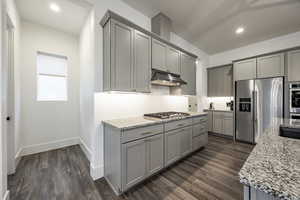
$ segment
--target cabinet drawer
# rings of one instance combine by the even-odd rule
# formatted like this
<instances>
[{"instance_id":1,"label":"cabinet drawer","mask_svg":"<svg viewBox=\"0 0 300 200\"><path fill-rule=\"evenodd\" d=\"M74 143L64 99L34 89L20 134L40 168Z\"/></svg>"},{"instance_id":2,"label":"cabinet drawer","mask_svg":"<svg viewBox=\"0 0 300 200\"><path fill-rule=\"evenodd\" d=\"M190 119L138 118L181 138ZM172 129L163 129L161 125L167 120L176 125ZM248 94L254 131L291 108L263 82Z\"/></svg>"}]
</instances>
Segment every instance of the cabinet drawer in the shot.
<instances>
[{"instance_id":1,"label":"cabinet drawer","mask_svg":"<svg viewBox=\"0 0 300 200\"><path fill-rule=\"evenodd\" d=\"M224 112L223 115L224 118L232 118L233 120L233 113L228 112Z\"/></svg>"},{"instance_id":2,"label":"cabinet drawer","mask_svg":"<svg viewBox=\"0 0 300 200\"><path fill-rule=\"evenodd\" d=\"M192 147L193 151L197 150L202 147L206 145L208 142L208 134L206 133L204 134L193 138L193 140Z\"/></svg>"},{"instance_id":3,"label":"cabinet drawer","mask_svg":"<svg viewBox=\"0 0 300 200\"><path fill-rule=\"evenodd\" d=\"M193 124L204 123L208 122L207 121L207 116L200 116L202 117L197 117L193 118Z\"/></svg>"},{"instance_id":4,"label":"cabinet drawer","mask_svg":"<svg viewBox=\"0 0 300 200\"><path fill-rule=\"evenodd\" d=\"M165 124L165 131L167 131L180 128L187 126L189 126L193 124L193 119L185 119L183 120L179 120L170 122Z\"/></svg>"},{"instance_id":5,"label":"cabinet drawer","mask_svg":"<svg viewBox=\"0 0 300 200\"><path fill-rule=\"evenodd\" d=\"M203 134L207 132L207 125L205 124L195 124L197 125L193 125L193 137L195 137Z\"/></svg>"},{"instance_id":6,"label":"cabinet drawer","mask_svg":"<svg viewBox=\"0 0 300 200\"><path fill-rule=\"evenodd\" d=\"M142 138L158 134L163 132L163 125L161 124L157 125L155 125L144 127L128 130L124 131L122 134L122 143L124 143L141 138Z\"/></svg>"}]
</instances>

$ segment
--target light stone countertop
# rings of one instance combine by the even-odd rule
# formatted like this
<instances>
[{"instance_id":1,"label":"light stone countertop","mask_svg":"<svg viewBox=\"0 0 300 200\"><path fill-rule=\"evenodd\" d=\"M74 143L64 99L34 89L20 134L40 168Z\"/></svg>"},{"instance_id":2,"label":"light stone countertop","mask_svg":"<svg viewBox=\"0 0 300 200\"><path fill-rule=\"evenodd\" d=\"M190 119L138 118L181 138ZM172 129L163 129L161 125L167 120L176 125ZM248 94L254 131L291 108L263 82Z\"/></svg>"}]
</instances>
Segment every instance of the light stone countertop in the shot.
<instances>
[{"instance_id":1,"label":"light stone countertop","mask_svg":"<svg viewBox=\"0 0 300 200\"><path fill-rule=\"evenodd\" d=\"M289 200L300 200L300 139L293 139L279 136L279 127L300 128L300 121L294 120L278 119L274 121L274 126L266 131L263 136L261 136L258 143L253 150L239 173L240 182L261 191L274 196L280 199Z\"/></svg>"},{"instance_id":2,"label":"light stone countertop","mask_svg":"<svg viewBox=\"0 0 300 200\"><path fill-rule=\"evenodd\" d=\"M189 116L177 118L167 119L161 119L146 117L142 116L126 118L116 119L110 120L106 120L102 121L103 123L114 127L120 129L124 130L136 128L146 126L152 125L165 123L167 122L174 121L194 117L206 115L208 114L204 112L185 112L190 114Z\"/></svg>"},{"instance_id":3,"label":"light stone countertop","mask_svg":"<svg viewBox=\"0 0 300 200\"><path fill-rule=\"evenodd\" d=\"M204 109L204 111L209 111L222 112L228 112L233 113L233 111L232 110L220 109Z\"/></svg>"}]
</instances>

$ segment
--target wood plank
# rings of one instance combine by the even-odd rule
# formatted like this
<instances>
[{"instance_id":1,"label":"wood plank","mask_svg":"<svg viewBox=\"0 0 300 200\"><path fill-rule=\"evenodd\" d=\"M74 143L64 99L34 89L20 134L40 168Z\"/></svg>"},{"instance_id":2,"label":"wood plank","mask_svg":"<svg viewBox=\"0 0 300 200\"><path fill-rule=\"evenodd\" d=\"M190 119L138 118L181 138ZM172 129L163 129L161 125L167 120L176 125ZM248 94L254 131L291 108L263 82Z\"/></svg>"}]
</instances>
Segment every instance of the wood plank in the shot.
<instances>
[{"instance_id":1,"label":"wood plank","mask_svg":"<svg viewBox=\"0 0 300 200\"><path fill-rule=\"evenodd\" d=\"M221 200L226 199L238 200L243 198L243 185L239 183L238 172L244 162L253 148L253 145L239 143L235 143L231 140L209 135L209 142L207 147L194 153L181 161L174 164L158 174L139 184L120 196L116 196L103 177L94 182L89 174L90 168L88 161L81 149L78 145L23 157L19 164L15 175L9 176L8 182L11 195L10 200L17 200L41 199L46 200L101 200L186 200L206 200L217 199Z\"/></svg>"}]
</instances>

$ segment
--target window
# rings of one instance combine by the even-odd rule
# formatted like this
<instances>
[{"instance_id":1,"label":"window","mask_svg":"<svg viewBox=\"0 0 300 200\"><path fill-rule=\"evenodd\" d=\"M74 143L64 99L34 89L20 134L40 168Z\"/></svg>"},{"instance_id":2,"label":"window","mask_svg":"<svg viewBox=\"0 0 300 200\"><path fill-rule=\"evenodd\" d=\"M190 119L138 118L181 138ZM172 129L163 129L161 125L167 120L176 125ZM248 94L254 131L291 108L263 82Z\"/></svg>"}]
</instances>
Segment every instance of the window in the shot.
<instances>
[{"instance_id":1,"label":"window","mask_svg":"<svg viewBox=\"0 0 300 200\"><path fill-rule=\"evenodd\" d=\"M37 52L37 101L67 101L67 56L60 56L41 52Z\"/></svg>"}]
</instances>

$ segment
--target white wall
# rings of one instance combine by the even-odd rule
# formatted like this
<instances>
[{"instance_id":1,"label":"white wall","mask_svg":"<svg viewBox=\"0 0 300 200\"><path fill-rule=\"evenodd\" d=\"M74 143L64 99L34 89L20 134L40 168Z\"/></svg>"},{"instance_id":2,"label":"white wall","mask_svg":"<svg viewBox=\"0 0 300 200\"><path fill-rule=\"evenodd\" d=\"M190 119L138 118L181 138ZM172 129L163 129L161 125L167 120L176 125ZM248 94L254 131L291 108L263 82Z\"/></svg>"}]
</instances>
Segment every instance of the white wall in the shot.
<instances>
[{"instance_id":1,"label":"white wall","mask_svg":"<svg viewBox=\"0 0 300 200\"><path fill-rule=\"evenodd\" d=\"M80 36L80 136L81 142L86 153L88 158L92 157L91 156L91 144L92 134L95 130L94 119L94 78L95 56L95 22L94 18L95 14L94 10L92 10L89 15L82 29Z\"/></svg>"},{"instance_id":2,"label":"white wall","mask_svg":"<svg viewBox=\"0 0 300 200\"><path fill-rule=\"evenodd\" d=\"M22 29L21 40L21 92L22 96L21 103L21 127L22 155L39 151L46 150L58 142L62 145L77 143L79 134L79 38L75 36L65 33L43 26L24 21L21 25ZM68 101L64 102L40 102L36 101L37 91L36 58L38 50L44 52L60 55L68 56Z\"/></svg>"},{"instance_id":3,"label":"white wall","mask_svg":"<svg viewBox=\"0 0 300 200\"><path fill-rule=\"evenodd\" d=\"M285 49L300 46L300 32L295 32L297 33L293 33L286 35L282 36L256 43L243 47L227 51L213 55L210 56L210 67L215 66L231 63L234 60L250 57L262 54L268 53Z\"/></svg>"}]
</instances>

